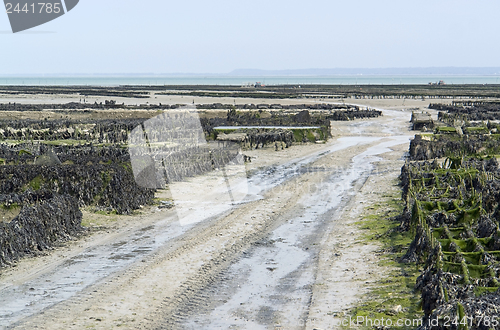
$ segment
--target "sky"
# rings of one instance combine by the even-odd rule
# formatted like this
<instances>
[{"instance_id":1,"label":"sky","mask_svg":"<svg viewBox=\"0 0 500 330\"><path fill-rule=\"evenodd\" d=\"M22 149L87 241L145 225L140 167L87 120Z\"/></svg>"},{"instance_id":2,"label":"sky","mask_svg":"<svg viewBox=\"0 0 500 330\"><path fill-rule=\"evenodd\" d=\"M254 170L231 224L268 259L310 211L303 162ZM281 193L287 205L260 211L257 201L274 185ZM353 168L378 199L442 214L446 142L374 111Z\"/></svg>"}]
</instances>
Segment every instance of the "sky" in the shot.
<instances>
[{"instance_id":1,"label":"sky","mask_svg":"<svg viewBox=\"0 0 500 330\"><path fill-rule=\"evenodd\" d=\"M0 75L18 74L167 73L225 73L237 69L252 69L275 70L321 68L462 67L500 67L500 0L467 1L457 0L421 0L417 1L385 0L320 0L299 1L265 0L241 1L211 0L187 0L177 1L155 0L81 0L75 8L60 18L25 32L12 34L6 12L0 15Z\"/></svg>"}]
</instances>

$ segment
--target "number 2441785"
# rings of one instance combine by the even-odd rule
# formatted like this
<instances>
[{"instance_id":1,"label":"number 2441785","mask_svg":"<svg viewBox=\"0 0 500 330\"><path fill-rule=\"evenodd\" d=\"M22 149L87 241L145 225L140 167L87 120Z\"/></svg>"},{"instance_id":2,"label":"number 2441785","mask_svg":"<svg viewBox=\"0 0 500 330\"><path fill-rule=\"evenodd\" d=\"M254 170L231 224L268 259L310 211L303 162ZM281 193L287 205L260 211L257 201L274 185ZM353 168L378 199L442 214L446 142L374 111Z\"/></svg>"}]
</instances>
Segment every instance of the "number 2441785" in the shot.
<instances>
[{"instance_id":1,"label":"number 2441785","mask_svg":"<svg viewBox=\"0 0 500 330\"><path fill-rule=\"evenodd\" d=\"M29 5L26 3L23 5L18 2L15 6L11 3L6 3L6 9L8 14L17 13L31 13L36 14L36 13L40 14L45 13L49 14L53 13L57 14L61 12L61 3L33 3Z\"/></svg>"}]
</instances>

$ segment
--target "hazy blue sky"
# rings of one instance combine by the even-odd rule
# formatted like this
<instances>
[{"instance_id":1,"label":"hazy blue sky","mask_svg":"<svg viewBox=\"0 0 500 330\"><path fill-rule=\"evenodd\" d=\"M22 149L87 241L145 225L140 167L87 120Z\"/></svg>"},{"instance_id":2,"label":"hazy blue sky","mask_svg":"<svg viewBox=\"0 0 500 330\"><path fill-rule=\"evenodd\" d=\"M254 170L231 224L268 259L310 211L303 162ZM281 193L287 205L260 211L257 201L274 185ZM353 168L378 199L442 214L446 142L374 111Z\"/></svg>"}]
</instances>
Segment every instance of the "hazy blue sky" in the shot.
<instances>
[{"instance_id":1,"label":"hazy blue sky","mask_svg":"<svg viewBox=\"0 0 500 330\"><path fill-rule=\"evenodd\" d=\"M500 0L467 1L457 0L426 0L412 1L390 0L308 1L256 0L252 1L198 0L167 1L163 0L80 0L79 5L62 17L25 33L11 34L7 14L0 14L0 74L113 73L161 73L180 72L221 73L240 68L266 69L414 67L447 66L500 67Z\"/></svg>"}]
</instances>

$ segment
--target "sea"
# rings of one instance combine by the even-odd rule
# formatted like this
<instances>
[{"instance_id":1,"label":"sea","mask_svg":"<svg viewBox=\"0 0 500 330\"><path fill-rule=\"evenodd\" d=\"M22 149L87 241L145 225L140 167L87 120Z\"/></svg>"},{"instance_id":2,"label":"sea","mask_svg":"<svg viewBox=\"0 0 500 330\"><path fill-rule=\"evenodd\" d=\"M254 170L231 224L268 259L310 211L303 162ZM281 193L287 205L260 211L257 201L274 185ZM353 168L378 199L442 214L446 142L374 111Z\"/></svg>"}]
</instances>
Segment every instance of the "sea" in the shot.
<instances>
[{"instance_id":1,"label":"sea","mask_svg":"<svg viewBox=\"0 0 500 330\"><path fill-rule=\"evenodd\" d=\"M146 76L121 76L16 76L0 77L0 86L121 86L132 85L155 86L182 85L202 85L251 86L257 83L268 86L277 85L422 85L442 81L446 84L479 84L483 85L490 84L499 84L500 76L494 75L485 76L459 75L446 76L430 75L346 75L324 76L197 76L160 76L156 75Z\"/></svg>"}]
</instances>

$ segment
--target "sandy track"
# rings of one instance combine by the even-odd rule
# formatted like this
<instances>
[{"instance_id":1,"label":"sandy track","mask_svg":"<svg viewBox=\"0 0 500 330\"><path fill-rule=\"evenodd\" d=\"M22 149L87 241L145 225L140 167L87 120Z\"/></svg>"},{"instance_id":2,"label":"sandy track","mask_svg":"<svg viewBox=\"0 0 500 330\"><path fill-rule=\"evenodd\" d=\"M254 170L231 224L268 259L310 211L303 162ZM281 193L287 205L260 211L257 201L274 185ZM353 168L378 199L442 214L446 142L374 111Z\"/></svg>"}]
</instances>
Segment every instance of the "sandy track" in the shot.
<instances>
[{"instance_id":1,"label":"sandy track","mask_svg":"<svg viewBox=\"0 0 500 330\"><path fill-rule=\"evenodd\" d=\"M9 286L20 291L30 289L21 285L36 279L40 280L65 268L65 262L92 248L127 246L133 249L148 247L143 253L137 253L127 262L76 291L55 305L48 305L40 312L34 310L31 316L22 318L8 327L23 329L110 329L118 327L133 329L184 329L215 328L256 329L260 328L297 329L321 327L330 328L335 325L335 314L355 302L355 293L363 293L361 282L344 269L355 269L361 278L368 278L372 270L365 261L370 259L377 245L356 247L356 233L349 224L359 220L363 206L376 200L370 193L385 190L384 185L392 184L402 163L400 159L407 146L406 127L409 113L387 112L385 117L376 120L334 124L338 136L353 135L312 148L313 152L290 153L288 160L281 158L271 175L279 178L288 174L290 178L262 193L263 198L241 205L221 216L189 227L179 227L174 215L163 214L144 219L141 225L131 223L114 233L101 233L87 243L72 248L55 263L43 266L32 260L33 272L21 264L20 269L9 271L12 279L23 270L29 274ZM267 159L262 165L273 163ZM104 261L100 267L107 268Z\"/></svg>"}]
</instances>

